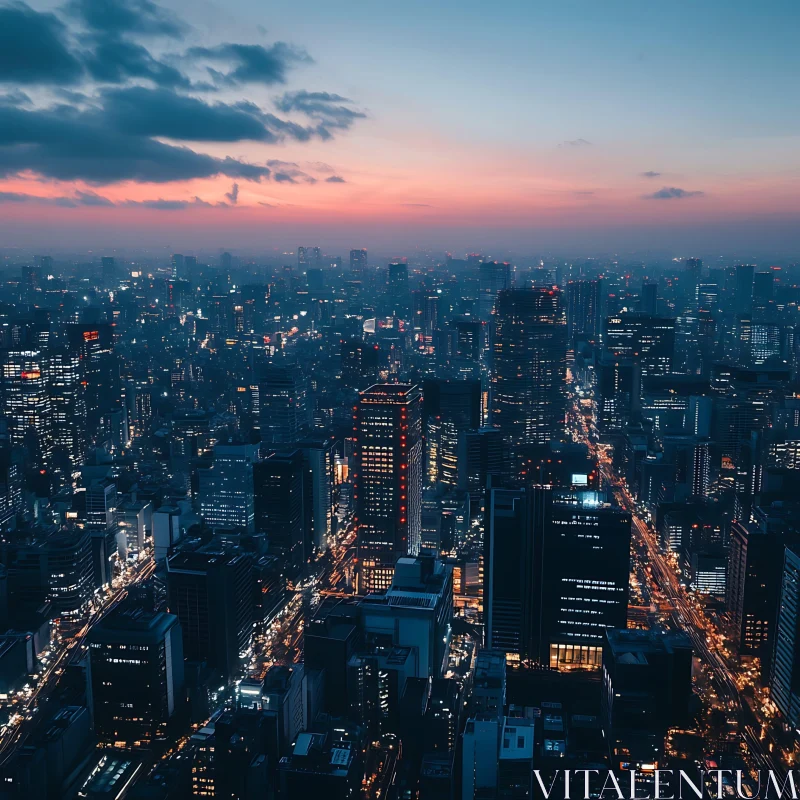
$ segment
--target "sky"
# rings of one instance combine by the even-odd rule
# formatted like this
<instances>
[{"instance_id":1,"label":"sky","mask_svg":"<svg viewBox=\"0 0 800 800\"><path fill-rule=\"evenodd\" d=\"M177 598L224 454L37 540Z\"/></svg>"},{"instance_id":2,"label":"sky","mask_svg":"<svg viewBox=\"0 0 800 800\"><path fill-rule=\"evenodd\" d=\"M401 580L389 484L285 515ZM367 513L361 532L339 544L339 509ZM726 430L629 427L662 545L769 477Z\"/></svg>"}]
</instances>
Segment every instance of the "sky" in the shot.
<instances>
[{"instance_id":1,"label":"sky","mask_svg":"<svg viewBox=\"0 0 800 800\"><path fill-rule=\"evenodd\" d=\"M67 247L150 245L183 249L268 250L320 245L329 250L364 246L380 250L423 248L582 252L601 250L743 251L797 254L800 226L800 50L796 45L800 6L791 2L588 2L406 0L402 3L308 0L285 2L182 0L46 0L0 4L0 246Z\"/></svg>"}]
</instances>

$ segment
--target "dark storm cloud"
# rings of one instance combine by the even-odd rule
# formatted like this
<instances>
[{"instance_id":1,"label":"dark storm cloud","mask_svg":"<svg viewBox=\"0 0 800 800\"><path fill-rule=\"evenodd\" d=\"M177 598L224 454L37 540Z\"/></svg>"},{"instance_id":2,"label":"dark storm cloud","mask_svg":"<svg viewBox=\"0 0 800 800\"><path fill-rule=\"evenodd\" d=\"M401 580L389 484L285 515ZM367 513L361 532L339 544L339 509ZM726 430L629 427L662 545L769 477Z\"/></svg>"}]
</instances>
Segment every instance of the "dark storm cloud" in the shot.
<instances>
[{"instance_id":1,"label":"dark storm cloud","mask_svg":"<svg viewBox=\"0 0 800 800\"><path fill-rule=\"evenodd\" d=\"M190 58L224 63L228 70L224 72L209 68L210 75L220 82L231 84L246 83L260 83L268 85L283 84L290 69L298 63L312 63L312 58L301 48L297 48L282 42L278 42L270 46L225 43L212 47L192 47L187 54Z\"/></svg>"},{"instance_id":2,"label":"dark storm cloud","mask_svg":"<svg viewBox=\"0 0 800 800\"><path fill-rule=\"evenodd\" d=\"M231 158L222 159L119 130L111 126L103 111L92 110L79 113L63 105L52 109L28 111L9 107L0 107L0 175L6 176L27 170L58 180L82 180L99 184L127 180L161 183L223 174L235 179L258 180L269 177L270 171L266 166L250 164Z\"/></svg>"},{"instance_id":3,"label":"dark storm cloud","mask_svg":"<svg viewBox=\"0 0 800 800\"><path fill-rule=\"evenodd\" d=\"M299 112L320 123L319 128L320 133L325 139L330 136L330 129L348 130L356 120L366 118L366 114L362 111L351 108L346 104L352 104L351 99L335 94L319 92L295 91L286 93L276 100L276 105L279 110L286 113Z\"/></svg>"},{"instance_id":4,"label":"dark storm cloud","mask_svg":"<svg viewBox=\"0 0 800 800\"><path fill-rule=\"evenodd\" d=\"M325 182L330 183L346 183L346 180L342 177L337 175L333 175L325 179Z\"/></svg>"},{"instance_id":5,"label":"dark storm cloud","mask_svg":"<svg viewBox=\"0 0 800 800\"><path fill-rule=\"evenodd\" d=\"M148 0L70 0L66 6L67 13L79 19L86 27L92 30L115 35L130 34L161 35L176 38L182 37L188 30L188 26L174 14Z\"/></svg>"},{"instance_id":6,"label":"dark storm cloud","mask_svg":"<svg viewBox=\"0 0 800 800\"><path fill-rule=\"evenodd\" d=\"M28 194L15 192L8 192L0 191L0 204L12 203L10 204L38 203L46 205L52 205L68 207L74 207L78 205L72 198L62 197L46 198Z\"/></svg>"},{"instance_id":7,"label":"dark storm cloud","mask_svg":"<svg viewBox=\"0 0 800 800\"><path fill-rule=\"evenodd\" d=\"M79 61L66 45L67 29L54 14L37 12L22 2L13 2L0 8L0 82L30 85L69 85L78 82L84 73Z\"/></svg>"},{"instance_id":8,"label":"dark storm cloud","mask_svg":"<svg viewBox=\"0 0 800 800\"><path fill-rule=\"evenodd\" d=\"M645 195L645 199L665 200L668 199L678 199L704 195L703 191L691 191L676 187L663 187L663 188L651 194Z\"/></svg>"},{"instance_id":9,"label":"dark storm cloud","mask_svg":"<svg viewBox=\"0 0 800 800\"><path fill-rule=\"evenodd\" d=\"M640 173L640 176L646 178L655 178L661 176L661 173L656 171L647 171Z\"/></svg>"}]
</instances>

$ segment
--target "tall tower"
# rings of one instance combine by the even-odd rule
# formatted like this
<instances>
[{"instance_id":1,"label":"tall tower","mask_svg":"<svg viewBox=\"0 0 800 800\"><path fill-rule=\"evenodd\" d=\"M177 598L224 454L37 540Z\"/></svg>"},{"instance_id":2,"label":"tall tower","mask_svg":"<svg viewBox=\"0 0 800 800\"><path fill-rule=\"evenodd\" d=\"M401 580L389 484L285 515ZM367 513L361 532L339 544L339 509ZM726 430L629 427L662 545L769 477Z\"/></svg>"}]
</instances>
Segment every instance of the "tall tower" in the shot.
<instances>
[{"instance_id":1,"label":"tall tower","mask_svg":"<svg viewBox=\"0 0 800 800\"><path fill-rule=\"evenodd\" d=\"M356 470L354 475L356 516L358 534L359 592L390 588L397 558L418 552L421 534L422 448L422 397L418 386L377 384L362 392L354 409L354 426L356 433Z\"/></svg>"},{"instance_id":2,"label":"tall tower","mask_svg":"<svg viewBox=\"0 0 800 800\"><path fill-rule=\"evenodd\" d=\"M492 405L492 424L501 429L510 441L513 455L525 444L545 444L562 429L565 410L564 384L566 367L567 331L561 300L561 292L557 289L534 288L503 290L498 295L495 313L495 335L493 345Z\"/></svg>"}]
</instances>

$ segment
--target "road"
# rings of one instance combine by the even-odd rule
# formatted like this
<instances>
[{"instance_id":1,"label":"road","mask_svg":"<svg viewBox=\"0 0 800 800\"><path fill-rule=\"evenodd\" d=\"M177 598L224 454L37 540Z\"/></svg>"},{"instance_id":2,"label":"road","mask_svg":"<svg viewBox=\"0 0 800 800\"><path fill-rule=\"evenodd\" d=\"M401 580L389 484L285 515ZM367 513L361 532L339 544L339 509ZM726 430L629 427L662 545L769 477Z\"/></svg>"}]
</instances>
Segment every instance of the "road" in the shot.
<instances>
[{"instance_id":1,"label":"road","mask_svg":"<svg viewBox=\"0 0 800 800\"><path fill-rule=\"evenodd\" d=\"M92 628L109 613L127 596L129 587L150 577L155 569L155 560L151 558L145 560L134 570L130 581L125 585L117 588L106 598L101 606L90 615L82 627L64 639L57 655L40 676L35 687L29 696L15 708L22 718L17 725L5 728L0 736L0 765L4 764L13 754L17 747L24 742L37 725L39 716L36 711L47 699L57 685L59 679L67 666L80 660L86 652L85 640Z\"/></svg>"},{"instance_id":2,"label":"road","mask_svg":"<svg viewBox=\"0 0 800 800\"><path fill-rule=\"evenodd\" d=\"M675 627L685 632L691 640L695 653L709 670L718 696L727 710L736 713L740 733L755 767L764 770L773 770L778 774L783 774L783 768L757 732L761 725L737 684L738 671L728 663L720 653L721 639L714 625L706 617L698 603L686 592L666 554L661 551L655 530L638 514L635 503L623 482L614 472L608 455L595 445L582 415L576 412L572 418L575 425L576 437L586 443L597 458L604 485L610 487L619 505L631 512L633 528L633 545L645 556L655 583L669 603L670 615Z\"/></svg>"}]
</instances>

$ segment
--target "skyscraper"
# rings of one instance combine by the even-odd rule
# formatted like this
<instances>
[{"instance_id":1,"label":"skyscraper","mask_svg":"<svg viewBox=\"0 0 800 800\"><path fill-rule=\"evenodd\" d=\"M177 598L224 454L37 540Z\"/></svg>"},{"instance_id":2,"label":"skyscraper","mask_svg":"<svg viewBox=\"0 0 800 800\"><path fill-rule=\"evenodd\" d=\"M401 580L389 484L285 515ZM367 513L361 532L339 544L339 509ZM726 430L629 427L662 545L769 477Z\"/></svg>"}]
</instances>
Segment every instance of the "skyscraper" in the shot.
<instances>
[{"instance_id":1,"label":"skyscraper","mask_svg":"<svg viewBox=\"0 0 800 800\"><path fill-rule=\"evenodd\" d=\"M735 302L735 309L738 314L750 315L753 302L753 295L754 275L755 269L754 265L738 265L735 267L736 279Z\"/></svg>"},{"instance_id":2,"label":"skyscraper","mask_svg":"<svg viewBox=\"0 0 800 800\"><path fill-rule=\"evenodd\" d=\"M354 249L350 251L350 272L359 273L368 266L368 253L366 249Z\"/></svg>"},{"instance_id":3,"label":"skyscraper","mask_svg":"<svg viewBox=\"0 0 800 800\"><path fill-rule=\"evenodd\" d=\"M253 629L254 586L252 557L247 554L223 553L210 549L194 551L180 551L167 560L168 607L180 620L186 660L198 662L205 661L227 679L234 675L240 664L239 656L249 648Z\"/></svg>"},{"instance_id":4,"label":"skyscraper","mask_svg":"<svg viewBox=\"0 0 800 800\"><path fill-rule=\"evenodd\" d=\"M630 312L607 318L606 323L605 345L607 350L614 358L633 359L641 364L641 374L643 378L655 375L665 375L671 373L675 349L675 320L670 318Z\"/></svg>"},{"instance_id":5,"label":"skyscraper","mask_svg":"<svg viewBox=\"0 0 800 800\"><path fill-rule=\"evenodd\" d=\"M600 665L605 628L626 626L627 613L631 514L602 502L594 491L558 496L549 487L533 487L527 490L491 490L484 546L484 598L487 646L505 651L511 658L561 669L595 667Z\"/></svg>"},{"instance_id":6,"label":"skyscraper","mask_svg":"<svg viewBox=\"0 0 800 800\"><path fill-rule=\"evenodd\" d=\"M567 321L568 339L573 344L576 340L597 341L601 332L601 297L602 281L598 279L589 281L570 281L567 285Z\"/></svg>"},{"instance_id":7,"label":"skyscraper","mask_svg":"<svg viewBox=\"0 0 800 800\"><path fill-rule=\"evenodd\" d=\"M49 370L50 374L49 389L53 427L53 465L55 469L66 475L83 464L86 453L86 408L79 355L68 349L50 351Z\"/></svg>"},{"instance_id":8,"label":"skyscraper","mask_svg":"<svg viewBox=\"0 0 800 800\"><path fill-rule=\"evenodd\" d=\"M258 447L254 445L220 445L214 447L214 463L210 468L200 471L200 512L207 525L213 528L237 530L244 532L254 532L254 522L253 465L258 461Z\"/></svg>"},{"instance_id":9,"label":"skyscraper","mask_svg":"<svg viewBox=\"0 0 800 800\"><path fill-rule=\"evenodd\" d=\"M43 467L49 466L53 449L53 422L48 384L48 362L45 354L42 350L11 349L2 351L2 400L3 414L8 419L11 444L25 447L33 464Z\"/></svg>"},{"instance_id":10,"label":"skyscraper","mask_svg":"<svg viewBox=\"0 0 800 800\"><path fill-rule=\"evenodd\" d=\"M302 436L308 425L307 382L299 367L294 364L268 364L259 387L259 402L260 424L262 442L269 444L292 444Z\"/></svg>"},{"instance_id":11,"label":"skyscraper","mask_svg":"<svg viewBox=\"0 0 800 800\"><path fill-rule=\"evenodd\" d=\"M283 559L289 574L293 577L298 574L310 553L306 549L304 515L308 505L304 500L304 474L303 453L298 450L272 453L253 467L256 531L268 533L270 551Z\"/></svg>"},{"instance_id":12,"label":"skyscraper","mask_svg":"<svg viewBox=\"0 0 800 800\"><path fill-rule=\"evenodd\" d=\"M563 389L566 368L567 330L561 300L561 292L557 289L534 288L530 289L506 289L498 294L495 316L491 410L491 422L508 437L514 456L526 444L543 444L559 434L563 427L565 408Z\"/></svg>"},{"instance_id":13,"label":"skyscraper","mask_svg":"<svg viewBox=\"0 0 800 800\"><path fill-rule=\"evenodd\" d=\"M377 384L360 393L354 416L356 465L354 475L355 518L358 534L359 590L366 591L389 588L397 558L418 552L421 533L422 449L422 398L418 386Z\"/></svg>"},{"instance_id":14,"label":"skyscraper","mask_svg":"<svg viewBox=\"0 0 800 800\"><path fill-rule=\"evenodd\" d=\"M423 381L423 413L427 452L426 476L428 482L454 488L458 481L458 441L461 432L481 427L481 381L473 380L460 381L434 378Z\"/></svg>"},{"instance_id":15,"label":"skyscraper","mask_svg":"<svg viewBox=\"0 0 800 800\"><path fill-rule=\"evenodd\" d=\"M501 263L490 261L480 263L479 272L479 295L478 312L481 320L487 320L491 317L499 292L508 289L511 284L511 268L509 263L505 262Z\"/></svg>"}]
</instances>

